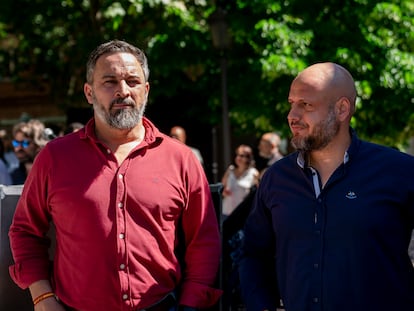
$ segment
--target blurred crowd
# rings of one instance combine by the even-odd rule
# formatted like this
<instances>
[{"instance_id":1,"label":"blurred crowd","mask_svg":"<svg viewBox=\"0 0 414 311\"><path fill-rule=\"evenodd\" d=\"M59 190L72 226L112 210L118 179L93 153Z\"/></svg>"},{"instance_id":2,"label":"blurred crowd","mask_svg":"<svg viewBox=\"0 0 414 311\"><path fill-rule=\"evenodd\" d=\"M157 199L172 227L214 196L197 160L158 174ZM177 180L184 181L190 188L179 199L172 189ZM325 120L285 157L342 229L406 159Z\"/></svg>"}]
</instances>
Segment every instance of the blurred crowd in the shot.
<instances>
[{"instance_id":1,"label":"blurred crowd","mask_svg":"<svg viewBox=\"0 0 414 311\"><path fill-rule=\"evenodd\" d=\"M51 140L55 138L78 130L83 127L83 123L75 122L70 124L56 133L56 130L45 126L44 122L37 119L30 119L20 121L13 126L10 130L4 129L0 129L0 184L5 185L20 185L24 183L31 168L35 158L42 148Z\"/></svg>"}]
</instances>

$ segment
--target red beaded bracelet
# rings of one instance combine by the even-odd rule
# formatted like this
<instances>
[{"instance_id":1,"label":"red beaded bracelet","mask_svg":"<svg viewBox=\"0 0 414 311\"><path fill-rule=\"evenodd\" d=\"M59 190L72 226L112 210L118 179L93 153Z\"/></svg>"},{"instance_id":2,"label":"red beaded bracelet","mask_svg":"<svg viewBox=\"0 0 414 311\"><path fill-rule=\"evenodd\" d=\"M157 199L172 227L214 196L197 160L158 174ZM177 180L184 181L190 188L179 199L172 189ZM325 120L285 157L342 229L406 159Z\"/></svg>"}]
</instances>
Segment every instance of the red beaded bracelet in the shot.
<instances>
[{"instance_id":1,"label":"red beaded bracelet","mask_svg":"<svg viewBox=\"0 0 414 311\"><path fill-rule=\"evenodd\" d=\"M34 299L33 298L33 302L34 306L40 302L46 299L51 297L55 297L55 294L52 292L47 292L45 293L40 295Z\"/></svg>"}]
</instances>

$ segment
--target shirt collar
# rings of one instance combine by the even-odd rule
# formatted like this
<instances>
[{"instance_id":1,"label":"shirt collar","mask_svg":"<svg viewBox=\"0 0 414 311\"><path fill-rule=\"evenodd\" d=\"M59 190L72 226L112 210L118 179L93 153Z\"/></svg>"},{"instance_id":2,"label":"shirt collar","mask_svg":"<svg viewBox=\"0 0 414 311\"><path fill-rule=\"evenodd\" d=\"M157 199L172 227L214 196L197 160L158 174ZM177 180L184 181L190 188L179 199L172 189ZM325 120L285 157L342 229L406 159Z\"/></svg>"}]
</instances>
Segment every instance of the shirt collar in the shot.
<instances>
[{"instance_id":1,"label":"shirt collar","mask_svg":"<svg viewBox=\"0 0 414 311\"><path fill-rule=\"evenodd\" d=\"M159 144L163 140L163 136L156 126L148 119L145 117L143 117L143 125L145 129L145 136L143 141L148 145L151 146L154 144ZM99 141L95 133L95 119L91 118L87 123L85 127L79 131L80 138L83 139L89 138L96 142Z\"/></svg>"}]
</instances>

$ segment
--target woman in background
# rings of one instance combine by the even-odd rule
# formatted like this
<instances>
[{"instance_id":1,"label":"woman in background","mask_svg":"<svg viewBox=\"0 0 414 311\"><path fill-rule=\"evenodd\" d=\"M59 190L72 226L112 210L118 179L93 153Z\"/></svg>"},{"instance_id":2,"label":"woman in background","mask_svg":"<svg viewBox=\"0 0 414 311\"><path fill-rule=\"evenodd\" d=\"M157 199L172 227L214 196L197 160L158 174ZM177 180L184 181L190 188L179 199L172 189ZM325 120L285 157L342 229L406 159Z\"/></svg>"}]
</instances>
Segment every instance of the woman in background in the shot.
<instances>
[{"instance_id":1,"label":"woman in background","mask_svg":"<svg viewBox=\"0 0 414 311\"><path fill-rule=\"evenodd\" d=\"M234 162L234 164L230 165L226 171L222 179L222 183L224 187L223 194L223 206L222 208L223 220L225 220L245 198L249 193L252 187L257 185L258 181L259 173L255 166L252 149L250 146L242 144L237 147Z\"/></svg>"}]
</instances>

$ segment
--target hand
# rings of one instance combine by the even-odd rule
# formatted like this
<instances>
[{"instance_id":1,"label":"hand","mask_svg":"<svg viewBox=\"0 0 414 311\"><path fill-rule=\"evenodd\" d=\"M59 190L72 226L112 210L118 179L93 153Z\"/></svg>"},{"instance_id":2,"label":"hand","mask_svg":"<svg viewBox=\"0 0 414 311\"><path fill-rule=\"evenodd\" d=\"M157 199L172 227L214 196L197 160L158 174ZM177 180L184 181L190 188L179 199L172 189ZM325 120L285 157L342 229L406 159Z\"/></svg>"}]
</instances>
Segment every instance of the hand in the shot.
<instances>
[{"instance_id":1,"label":"hand","mask_svg":"<svg viewBox=\"0 0 414 311\"><path fill-rule=\"evenodd\" d=\"M65 311L65 310L64 306L57 301L55 297L51 297L41 301L34 307L34 311Z\"/></svg>"}]
</instances>

